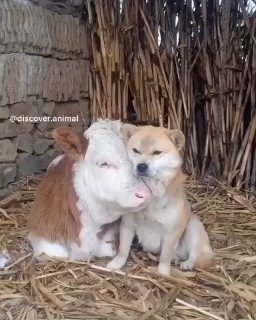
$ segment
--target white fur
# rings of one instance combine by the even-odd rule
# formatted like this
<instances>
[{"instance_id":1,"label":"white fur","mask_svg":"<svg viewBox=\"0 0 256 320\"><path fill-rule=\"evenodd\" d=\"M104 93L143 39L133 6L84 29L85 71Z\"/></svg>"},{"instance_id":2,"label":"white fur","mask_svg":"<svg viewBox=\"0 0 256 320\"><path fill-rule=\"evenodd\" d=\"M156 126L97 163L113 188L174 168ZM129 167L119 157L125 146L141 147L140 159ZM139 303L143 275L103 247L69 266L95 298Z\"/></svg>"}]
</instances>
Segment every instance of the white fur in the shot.
<instances>
[{"instance_id":1,"label":"white fur","mask_svg":"<svg viewBox=\"0 0 256 320\"><path fill-rule=\"evenodd\" d=\"M87 190L80 192L81 187L77 187L76 191L80 193L81 199L92 202L92 206L109 207L112 216L116 217L125 209L137 212L146 207L145 203L134 196L137 190L145 189L144 184L138 180L133 173L133 167L129 160L126 146L121 133L121 121L102 120L94 123L86 132L85 135L90 141L86 154L84 163L77 165L76 171L80 165L84 167L84 179L88 185ZM109 168L100 168L95 164L105 162L105 161L113 166ZM90 193L85 195L85 191ZM119 211L118 215L114 211ZM99 210L101 218L102 214Z\"/></svg>"},{"instance_id":2,"label":"white fur","mask_svg":"<svg viewBox=\"0 0 256 320\"><path fill-rule=\"evenodd\" d=\"M30 235L30 239L36 256L43 252L49 256L62 256L71 260L86 260L92 256L100 257L107 256L112 257L117 253L112 243L108 243L108 241L113 241L118 230L113 229L108 232L103 239L99 239L97 235L103 224L110 223L116 220L125 213L141 211L146 206L150 197L149 191L143 182L134 176L132 170L132 165L129 160L126 147L121 132L121 121L100 120L96 122L85 132L85 136L89 139L89 145L84 159L77 161L73 167L73 180L74 188L79 200L77 206L80 212L82 227L79 237L81 243L81 247L75 243L51 243L44 239L36 238ZM146 198L142 199L136 196L137 191L145 194ZM108 162L112 167L100 167L99 163ZM56 165L61 159L59 155L50 165Z\"/></svg>"},{"instance_id":3,"label":"white fur","mask_svg":"<svg viewBox=\"0 0 256 320\"><path fill-rule=\"evenodd\" d=\"M42 254L45 254L50 257L54 257L64 259L68 259L69 255L68 250L65 246L58 243L53 243L41 237L36 236L32 234L29 234L28 238L31 243L33 248L33 255L39 258Z\"/></svg>"}]
</instances>

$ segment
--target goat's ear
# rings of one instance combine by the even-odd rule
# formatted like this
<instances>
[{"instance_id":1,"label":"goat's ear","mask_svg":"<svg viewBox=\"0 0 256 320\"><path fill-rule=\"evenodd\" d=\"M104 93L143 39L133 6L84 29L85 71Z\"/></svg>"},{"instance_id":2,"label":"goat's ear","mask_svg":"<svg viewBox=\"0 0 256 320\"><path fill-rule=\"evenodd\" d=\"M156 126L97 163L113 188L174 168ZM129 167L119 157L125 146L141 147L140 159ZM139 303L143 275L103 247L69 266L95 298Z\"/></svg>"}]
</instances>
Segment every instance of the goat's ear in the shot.
<instances>
[{"instance_id":1,"label":"goat's ear","mask_svg":"<svg viewBox=\"0 0 256 320\"><path fill-rule=\"evenodd\" d=\"M123 123L121 126L121 131L125 141L127 142L130 138L130 137L140 128L136 126L135 125Z\"/></svg>"},{"instance_id":2,"label":"goat's ear","mask_svg":"<svg viewBox=\"0 0 256 320\"><path fill-rule=\"evenodd\" d=\"M166 131L165 131L167 135L174 144L178 151L181 151L185 144L185 137L182 131L177 129L173 129L173 130L166 129Z\"/></svg>"},{"instance_id":3,"label":"goat's ear","mask_svg":"<svg viewBox=\"0 0 256 320\"><path fill-rule=\"evenodd\" d=\"M79 159L85 155L88 144L87 140L83 137L79 135L80 134L73 129L74 128L66 127L59 127L61 128L57 128L52 131L52 135L57 144L64 153L71 157L75 159Z\"/></svg>"}]
</instances>

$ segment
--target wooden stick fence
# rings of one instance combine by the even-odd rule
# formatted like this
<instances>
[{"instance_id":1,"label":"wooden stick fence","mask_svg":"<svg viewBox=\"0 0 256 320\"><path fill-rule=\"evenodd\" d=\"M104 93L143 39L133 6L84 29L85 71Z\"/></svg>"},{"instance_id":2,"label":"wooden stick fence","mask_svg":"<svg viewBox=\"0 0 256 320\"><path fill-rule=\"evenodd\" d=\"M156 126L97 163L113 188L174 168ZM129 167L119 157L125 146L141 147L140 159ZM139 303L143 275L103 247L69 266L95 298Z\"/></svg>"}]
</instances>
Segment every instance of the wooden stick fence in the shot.
<instances>
[{"instance_id":1,"label":"wooden stick fence","mask_svg":"<svg viewBox=\"0 0 256 320\"><path fill-rule=\"evenodd\" d=\"M150 123L171 128L179 128L185 133L187 140L185 155L187 171L201 176L212 175L239 189L244 188L255 191L256 175L256 10L249 8L245 1L239 0L172 1L156 0L125 0L121 2L116 0L87 0L92 54L92 71L90 81L90 94L92 102L92 115L94 120L99 117L104 117L139 123Z\"/></svg>"}]
</instances>

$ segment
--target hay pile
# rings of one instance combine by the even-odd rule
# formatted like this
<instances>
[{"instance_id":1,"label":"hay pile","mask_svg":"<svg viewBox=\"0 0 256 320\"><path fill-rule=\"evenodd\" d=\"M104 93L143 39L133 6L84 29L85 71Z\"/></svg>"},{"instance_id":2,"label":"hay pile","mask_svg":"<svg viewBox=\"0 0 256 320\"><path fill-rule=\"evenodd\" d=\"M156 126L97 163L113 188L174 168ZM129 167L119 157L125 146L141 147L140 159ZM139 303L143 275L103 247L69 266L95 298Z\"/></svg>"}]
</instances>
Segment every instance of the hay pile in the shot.
<instances>
[{"instance_id":1,"label":"hay pile","mask_svg":"<svg viewBox=\"0 0 256 320\"><path fill-rule=\"evenodd\" d=\"M134 251L124 271L115 273L105 269L107 260L99 260L88 263L66 263L53 260L47 263L35 263L32 259L31 250L26 239L26 222L37 181L33 180L12 198L0 201L0 241L11 251L14 258L13 264L0 272L0 319L28 320L33 319L117 319L121 320L130 319L180 319L208 319L255 319L256 311L256 206L255 197L234 191L220 184L208 185L194 181L188 182L187 193L195 212L200 215L210 235L211 242L217 253L216 267L207 272L182 272L174 266L169 277L159 277L154 270L157 265L157 257Z\"/></svg>"}]
</instances>

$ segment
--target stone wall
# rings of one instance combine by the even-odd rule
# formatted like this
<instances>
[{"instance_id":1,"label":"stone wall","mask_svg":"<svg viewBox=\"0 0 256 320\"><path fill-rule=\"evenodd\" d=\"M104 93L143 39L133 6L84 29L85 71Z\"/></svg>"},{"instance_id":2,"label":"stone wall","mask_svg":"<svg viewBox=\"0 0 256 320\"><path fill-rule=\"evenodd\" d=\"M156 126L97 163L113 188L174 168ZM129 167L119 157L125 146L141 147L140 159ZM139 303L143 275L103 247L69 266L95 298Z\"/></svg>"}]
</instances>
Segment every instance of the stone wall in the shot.
<instances>
[{"instance_id":1,"label":"stone wall","mask_svg":"<svg viewBox=\"0 0 256 320\"><path fill-rule=\"evenodd\" d=\"M14 182L22 178L46 169L50 161L57 155L58 151L55 147L51 134L52 129L59 126L74 126L80 131L85 130L90 120L88 83L89 67L86 32L86 28L78 19L65 15L59 15L48 10L19 0L0 0L0 15L1 19L0 26L0 197L6 195Z\"/></svg>"}]
</instances>

